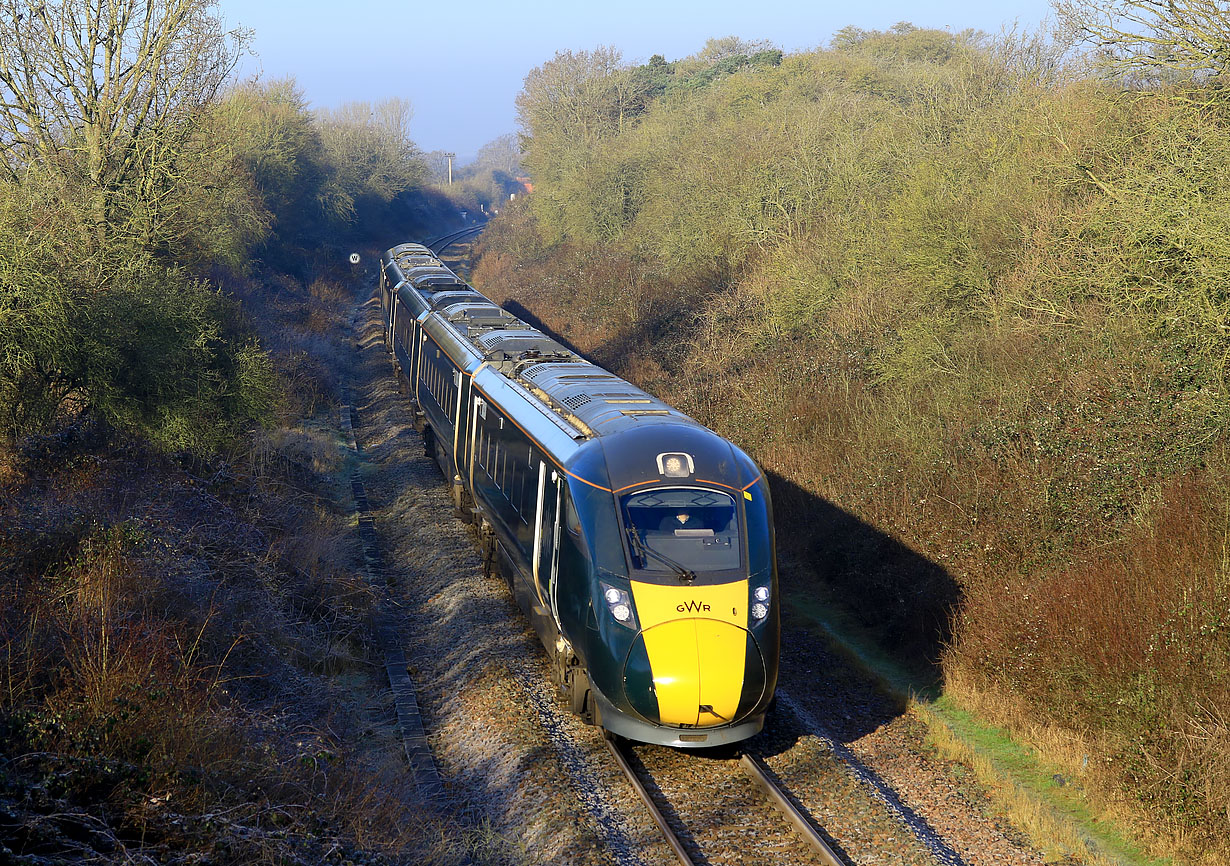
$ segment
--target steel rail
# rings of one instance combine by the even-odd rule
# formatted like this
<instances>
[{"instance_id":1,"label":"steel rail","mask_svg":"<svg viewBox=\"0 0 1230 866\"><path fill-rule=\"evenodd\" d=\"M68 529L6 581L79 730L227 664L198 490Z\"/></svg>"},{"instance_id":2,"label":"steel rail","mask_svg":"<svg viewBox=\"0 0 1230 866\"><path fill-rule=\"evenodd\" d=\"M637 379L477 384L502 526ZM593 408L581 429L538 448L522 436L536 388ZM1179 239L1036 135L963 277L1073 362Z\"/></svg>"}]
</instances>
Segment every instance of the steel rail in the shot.
<instances>
[{"instance_id":1,"label":"steel rail","mask_svg":"<svg viewBox=\"0 0 1230 866\"><path fill-rule=\"evenodd\" d=\"M446 234L438 236L432 240L424 242L424 245L430 250L442 242L455 236L459 235L468 229L463 229L446 233Z\"/></svg>"},{"instance_id":2,"label":"steel rail","mask_svg":"<svg viewBox=\"0 0 1230 866\"><path fill-rule=\"evenodd\" d=\"M740 765L772 802L794 826L828 866L848 866L845 862L833 851L821 834L785 795L783 791L771 778L760 760L744 752L740 759Z\"/></svg>"},{"instance_id":3,"label":"steel rail","mask_svg":"<svg viewBox=\"0 0 1230 866\"><path fill-rule=\"evenodd\" d=\"M696 866L695 862L687 852L675 831L670 827L661 811L653 801L647 789L632 767L623 751L624 747L618 742L614 736L608 733L605 739L608 748L635 791L648 809L654 821L664 835L667 843L683 866Z\"/></svg>"},{"instance_id":4,"label":"steel rail","mask_svg":"<svg viewBox=\"0 0 1230 866\"><path fill-rule=\"evenodd\" d=\"M442 236L425 245L435 254L439 254L450 246L470 234L476 234L485 228L486 222L475 226L469 227Z\"/></svg>"}]
</instances>

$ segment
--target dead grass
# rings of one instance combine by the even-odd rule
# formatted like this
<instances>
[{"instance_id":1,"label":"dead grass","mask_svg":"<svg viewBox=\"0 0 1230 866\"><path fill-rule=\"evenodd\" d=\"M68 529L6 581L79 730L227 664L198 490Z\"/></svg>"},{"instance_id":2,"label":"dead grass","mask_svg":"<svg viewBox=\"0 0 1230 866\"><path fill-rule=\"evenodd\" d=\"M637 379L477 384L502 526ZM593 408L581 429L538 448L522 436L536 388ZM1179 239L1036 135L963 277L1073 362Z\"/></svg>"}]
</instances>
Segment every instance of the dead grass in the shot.
<instances>
[{"instance_id":1,"label":"dead grass","mask_svg":"<svg viewBox=\"0 0 1230 866\"><path fill-rule=\"evenodd\" d=\"M360 734L374 724L364 696L386 689L371 655L370 622L376 593L360 575L349 513L341 507L337 438L326 426L307 424L258 436L248 451L188 471L128 440L75 443L35 460L13 457L0 494L0 617L0 806L17 816L5 843L13 850L39 856L204 857L220 862L309 863L363 859L373 862L455 863L456 852L486 844L463 833L452 818L423 818L414 793L393 760L376 767Z\"/></svg>"},{"instance_id":2,"label":"dead grass","mask_svg":"<svg viewBox=\"0 0 1230 866\"><path fill-rule=\"evenodd\" d=\"M977 682L980 691L999 691L1003 686L985 672L1010 668L1018 698L1054 707L1049 717L1076 730L1111 732L1098 748L1104 754L1102 788L1108 792L1126 787L1151 814L1147 823L1214 847L1230 836L1230 777L1225 753L1227 709L1230 705L1230 575L1218 565L1226 544L1225 506L1198 474L1178 479L1164 490L1144 523L1119 541L1083 555L1069 568L1035 578L1024 592L1002 591L971 598L981 615L963 628L950 665L951 677Z\"/></svg>"},{"instance_id":3,"label":"dead grass","mask_svg":"<svg viewBox=\"0 0 1230 866\"><path fill-rule=\"evenodd\" d=\"M1215 824L1168 820L1124 784L1124 756L1130 749L1123 741L1108 740L1104 731L1089 729L1084 733L1039 715L1034 704L1001 689L977 684L957 669L950 669L945 680L945 696L986 723L1008 729L1017 741L1030 744L1043 762L1058 769L1064 778L1079 785L1087 794L1086 802L1099 820L1131 828L1134 836L1156 856L1202 866L1219 866L1230 860L1230 850ZM1173 740L1172 763L1154 765L1157 779L1168 785L1199 778L1204 813L1226 808L1227 720L1222 712L1204 704L1182 713L1184 728L1164 733ZM1004 783L1003 775L973 745L950 730L944 721L922 705L915 709L927 719L932 740L942 755L974 766L1001 808L1010 816L1050 812L1052 824L1056 815L1037 794ZM1034 825L1035 838L1045 844L1071 838L1071 829L1050 831L1045 822Z\"/></svg>"},{"instance_id":4,"label":"dead grass","mask_svg":"<svg viewBox=\"0 0 1230 866\"><path fill-rule=\"evenodd\" d=\"M1089 866L1121 866L1120 859L1099 851L1091 851L1085 837L1068 817L1031 791L1006 776L988 756L978 750L967 740L957 735L923 705L915 705L914 710L924 718L928 726L928 740L942 759L957 762L969 767L998 810L1016 826L1023 830L1049 861L1058 862L1076 861Z\"/></svg>"}]
</instances>

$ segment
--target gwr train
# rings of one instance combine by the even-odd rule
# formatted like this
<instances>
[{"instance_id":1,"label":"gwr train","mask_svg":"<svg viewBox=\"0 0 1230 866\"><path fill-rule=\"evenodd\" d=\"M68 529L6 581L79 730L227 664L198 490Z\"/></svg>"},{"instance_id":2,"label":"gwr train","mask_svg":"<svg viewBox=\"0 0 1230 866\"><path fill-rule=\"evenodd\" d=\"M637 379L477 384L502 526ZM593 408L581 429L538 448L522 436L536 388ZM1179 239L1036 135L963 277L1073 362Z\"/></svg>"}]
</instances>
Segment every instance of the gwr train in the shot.
<instances>
[{"instance_id":1,"label":"gwr train","mask_svg":"<svg viewBox=\"0 0 1230 866\"><path fill-rule=\"evenodd\" d=\"M451 482L456 511L476 523L488 571L503 573L553 661L554 676L574 712L616 734L639 741L682 747L710 747L741 741L762 729L778 675L780 628L776 563L768 483L754 462L737 447L670 406L581 357L496 305L455 275L419 244L400 244L381 256L380 294L386 344L416 401L416 425Z\"/></svg>"}]
</instances>

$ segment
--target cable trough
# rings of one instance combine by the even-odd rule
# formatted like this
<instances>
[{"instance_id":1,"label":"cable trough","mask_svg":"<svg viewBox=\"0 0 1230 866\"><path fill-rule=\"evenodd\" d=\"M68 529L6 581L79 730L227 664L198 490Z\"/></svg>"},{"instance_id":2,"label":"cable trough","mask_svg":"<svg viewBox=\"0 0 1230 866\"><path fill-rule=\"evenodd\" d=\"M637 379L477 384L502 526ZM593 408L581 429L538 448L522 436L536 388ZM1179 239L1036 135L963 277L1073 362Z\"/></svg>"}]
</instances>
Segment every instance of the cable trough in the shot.
<instances>
[{"instance_id":1,"label":"cable trough","mask_svg":"<svg viewBox=\"0 0 1230 866\"><path fill-rule=\"evenodd\" d=\"M395 605L388 593L381 576L382 564L378 536L371 513L360 471L356 468L351 475L351 485L364 559L364 574L368 581L382 596L382 602L376 618L375 629L377 644L384 657L384 666L392 694L405 755L417 785L428 803L438 805L444 801L444 788L429 745L423 724L413 682L408 675L406 658L397 636L397 629L393 612ZM362 459L354 428L357 412L348 387L343 393L342 426L350 452L357 461Z\"/></svg>"}]
</instances>

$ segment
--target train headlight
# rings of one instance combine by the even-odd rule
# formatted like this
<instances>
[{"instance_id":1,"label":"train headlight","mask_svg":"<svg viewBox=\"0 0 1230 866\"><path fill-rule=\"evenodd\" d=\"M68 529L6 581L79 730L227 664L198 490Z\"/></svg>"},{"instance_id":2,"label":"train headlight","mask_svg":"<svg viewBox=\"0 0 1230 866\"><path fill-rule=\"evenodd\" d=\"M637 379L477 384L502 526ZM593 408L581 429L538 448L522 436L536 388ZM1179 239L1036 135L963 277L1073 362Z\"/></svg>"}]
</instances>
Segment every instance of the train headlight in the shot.
<instances>
[{"instance_id":1,"label":"train headlight","mask_svg":"<svg viewBox=\"0 0 1230 866\"><path fill-rule=\"evenodd\" d=\"M686 478L691 476L695 470L692 456L682 452L666 452L656 456L657 464L660 475L670 478Z\"/></svg>"},{"instance_id":2,"label":"train headlight","mask_svg":"<svg viewBox=\"0 0 1230 866\"><path fill-rule=\"evenodd\" d=\"M750 610L751 615L754 622L759 622L765 619L769 612L769 604L771 596L771 591L769 586L758 586L753 589L752 595L753 601Z\"/></svg>"},{"instance_id":3,"label":"train headlight","mask_svg":"<svg viewBox=\"0 0 1230 866\"><path fill-rule=\"evenodd\" d=\"M602 596L607 605L609 613L615 621L624 626L631 628L637 628L637 622L634 614L631 600L627 590L611 586L605 583L601 583Z\"/></svg>"}]
</instances>

